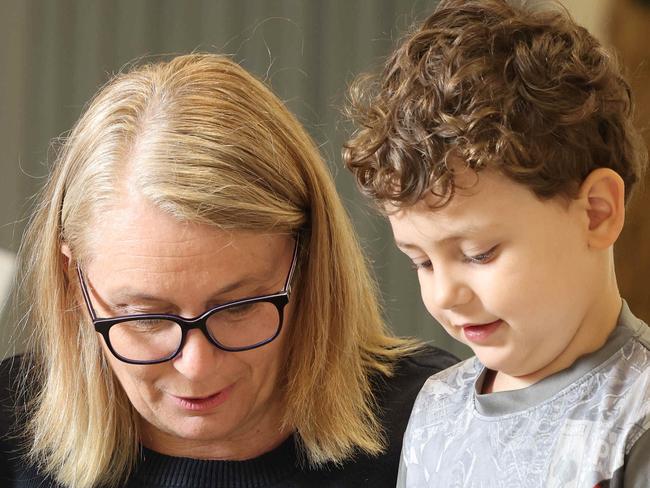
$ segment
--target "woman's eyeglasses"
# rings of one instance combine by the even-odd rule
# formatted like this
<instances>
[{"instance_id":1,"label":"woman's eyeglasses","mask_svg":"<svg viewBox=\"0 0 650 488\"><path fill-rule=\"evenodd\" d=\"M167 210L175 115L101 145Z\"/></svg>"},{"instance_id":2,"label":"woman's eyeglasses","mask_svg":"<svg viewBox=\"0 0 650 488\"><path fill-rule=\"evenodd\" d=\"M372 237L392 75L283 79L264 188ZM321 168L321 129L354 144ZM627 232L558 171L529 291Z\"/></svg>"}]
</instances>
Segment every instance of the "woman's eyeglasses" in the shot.
<instances>
[{"instance_id":1,"label":"woman's eyeglasses","mask_svg":"<svg viewBox=\"0 0 650 488\"><path fill-rule=\"evenodd\" d=\"M227 351L243 351L258 348L274 340L280 333L283 323L284 309L288 302L291 292L291 284L296 265L300 239L296 238L291 265L283 289L277 293L246 298L219 305L194 318L186 318L170 314L138 314L107 318L99 318L94 310L81 268L77 264L77 270L84 299L96 331L102 335L111 353L118 359L124 362L134 364L154 364L171 360L182 350L188 331L194 329L200 329L208 340L217 348Z\"/></svg>"}]
</instances>

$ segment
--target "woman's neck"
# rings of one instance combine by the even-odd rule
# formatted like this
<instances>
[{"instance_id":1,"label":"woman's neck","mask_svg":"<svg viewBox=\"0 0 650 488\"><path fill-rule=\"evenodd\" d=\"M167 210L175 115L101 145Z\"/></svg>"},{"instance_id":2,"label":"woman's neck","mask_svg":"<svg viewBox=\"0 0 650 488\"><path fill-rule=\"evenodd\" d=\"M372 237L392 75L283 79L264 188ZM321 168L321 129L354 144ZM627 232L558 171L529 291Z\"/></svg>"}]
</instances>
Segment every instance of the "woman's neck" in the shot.
<instances>
[{"instance_id":1,"label":"woman's neck","mask_svg":"<svg viewBox=\"0 0 650 488\"><path fill-rule=\"evenodd\" d=\"M207 436L199 439L181 438L163 430L140 418L140 441L142 445L154 451L170 456L209 460L243 460L255 458L272 450L278 446L292 434L293 428L283 425L281 418L281 411L269 411L250 428L229 436L214 439Z\"/></svg>"}]
</instances>

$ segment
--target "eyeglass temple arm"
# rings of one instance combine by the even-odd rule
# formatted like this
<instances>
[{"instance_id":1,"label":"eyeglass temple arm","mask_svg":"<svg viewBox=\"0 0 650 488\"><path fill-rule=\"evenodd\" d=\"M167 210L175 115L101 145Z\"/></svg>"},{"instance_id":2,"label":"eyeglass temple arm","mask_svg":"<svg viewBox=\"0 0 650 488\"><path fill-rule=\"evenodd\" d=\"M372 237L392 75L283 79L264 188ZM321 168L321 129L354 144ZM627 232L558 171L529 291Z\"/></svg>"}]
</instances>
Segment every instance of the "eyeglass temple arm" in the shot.
<instances>
[{"instance_id":1,"label":"eyeglass temple arm","mask_svg":"<svg viewBox=\"0 0 650 488\"><path fill-rule=\"evenodd\" d=\"M292 263L284 287L287 293L291 294L291 284L294 272L296 267L297 261L297 257L299 249L300 241L300 237L298 234L295 239L295 243L294 250L292 258Z\"/></svg>"},{"instance_id":2,"label":"eyeglass temple arm","mask_svg":"<svg viewBox=\"0 0 650 488\"><path fill-rule=\"evenodd\" d=\"M91 302L87 288L79 264L77 263L76 267L79 278L80 283L83 296L87 306L89 312L93 321L97 319L97 317Z\"/></svg>"}]
</instances>

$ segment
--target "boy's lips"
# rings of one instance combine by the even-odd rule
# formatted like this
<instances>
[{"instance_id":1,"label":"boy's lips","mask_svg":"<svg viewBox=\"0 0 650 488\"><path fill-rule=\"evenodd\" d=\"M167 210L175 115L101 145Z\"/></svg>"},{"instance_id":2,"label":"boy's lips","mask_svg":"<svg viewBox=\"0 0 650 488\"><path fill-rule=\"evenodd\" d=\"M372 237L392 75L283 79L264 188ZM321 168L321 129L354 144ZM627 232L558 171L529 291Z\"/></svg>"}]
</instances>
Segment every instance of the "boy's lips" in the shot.
<instances>
[{"instance_id":1,"label":"boy's lips","mask_svg":"<svg viewBox=\"0 0 650 488\"><path fill-rule=\"evenodd\" d=\"M458 326L462 328L469 327L478 327L490 325L494 324L501 321L501 319L496 319L491 322L477 323L467 323L461 324Z\"/></svg>"},{"instance_id":2,"label":"boy's lips","mask_svg":"<svg viewBox=\"0 0 650 488\"><path fill-rule=\"evenodd\" d=\"M496 331L502 323L502 319L498 319L492 322L480 324L465 324L461 326L465 337L469 341L473 343L481 343L486 341L492 333Z\"/></svg>"}]
</instances>

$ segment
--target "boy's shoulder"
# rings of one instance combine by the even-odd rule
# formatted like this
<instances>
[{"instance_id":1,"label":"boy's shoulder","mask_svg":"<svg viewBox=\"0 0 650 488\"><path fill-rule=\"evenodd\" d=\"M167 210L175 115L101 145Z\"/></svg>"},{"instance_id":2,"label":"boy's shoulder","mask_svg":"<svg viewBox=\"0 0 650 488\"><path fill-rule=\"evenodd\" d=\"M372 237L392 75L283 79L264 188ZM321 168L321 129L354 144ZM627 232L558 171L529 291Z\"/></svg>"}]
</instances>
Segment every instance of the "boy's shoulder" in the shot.
<instances>
[{"instance_id":1,"label":"boy's shoulder","mask_svg":"<svg viewBox=\"0 0 650 488\"><path fill-rule=\"evenodd\" d=\"M475 355L429 377L423 386L421 392L422 396L433 397L437 398L451 394L456 394L462 391L473 388L476 380L483 369L483 365L478 360Z\"/></svg>"},{"instance_id":2,"label":"boy's shoulder","mask_svg":"<svg viewBox=\"0 0 650 488\"><path fill-rule=\"evenodd\" d=\"M609 376L613 388L618 384L626 384L635 383L635 389L642 383L646 383L650 387L650 327L642 320L633 315L625 301L619 317L618 325L602 349L604 357L610 356L595 368L594 374L599 374L605 377ZM650 398L650 388L643 390L646 396Z\"/></svg>"},{"instance_id":3,"label":"boy's shoulder","mask_svg":"<svg viewBox=\"0 0 650 488\"><path fill-rule=\"evenodd\" d=\"M374 379L374 393L382 409L392 412L401 411L406 415L404 419L404 429L416 398L421 395L424 384L441 373L457 367L458 363L458 358L448 352L429 345L426 345L413 353L401 358L396 364L393 373L390 377L381 376Z\"/></svg>"},{"instance_id":4,"label":"boy's shoulder","mask_svg":"<svg viewBox=\"0 0 650 488\"><path fill-rule=\"evenodd\" d=\"M426 428L437 428L448 419L458 419L475 411L486 415L494 420L545 408L553 408L553 404L566 406L581 398L576 404L590 404L595 408L598 403L616 398L627 402L650 401L650 326L633 315L625 302L620 313L618 326L601 349L581 358L572 366L526 389L486 395L476 395L476 389L481 383L486 370L476 357L469 358L431 376L424 384L414 404L410 422L410 429ZM631 397L622 393L631 389L644 393Z\"/></svg>"},{"instance_id":5,"label":"boy's shoulder","mask_svg":"<svg viewBox=\"0 0 650 488\"><path fill-rule=\"evenodd\" d=\"M650 443L650 328L624 305L618 326L603 348L579 359L574 365L525 389L482 395L474 394L484 368L477 359L469 359L431 377L426 383L417 399L404 441L402 472L409 486L431 486L430 480L436 479L436 486L469 485L472 480L491 478L498 484L517 486L598 486L604 480L620 480L624 475L626 487L630 480L647 480L650 473L647 462L647 447ZM471 465L471 472L452 469Z\"/></svg>"},{"instance_id":6,"label":"boy's shoulder","mask_svg":"<svg viewBox=\"0 0 650 488\"><path fill-rule=\"evenodd\" d=\"M422 387L414 404L409 423L409 429L430 428L451 418L455 419L470 405L476 382L484 368L476 357L471 357L433 375L429 377Z\"/></svg>"},{"instance_id":7,"label":"boy's shoulder","mask_svg":"<svg viewBox=\"0 0 650 488\"><path fill-rule=\"evenodd\" d=\"M626 302L624 302L622 308L619 319L619 326L627 329L635 341L641 344L646 349L650 350L650 326L641 319L635 316L631 311Z\"/></svg>"}]
</instances>

